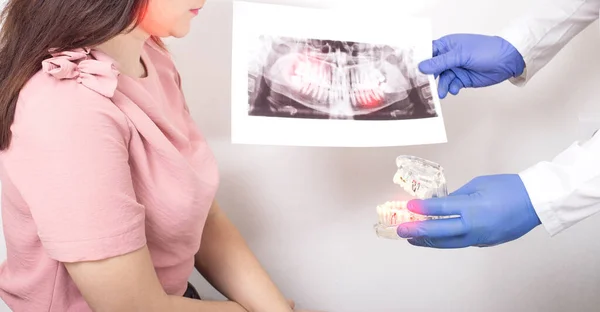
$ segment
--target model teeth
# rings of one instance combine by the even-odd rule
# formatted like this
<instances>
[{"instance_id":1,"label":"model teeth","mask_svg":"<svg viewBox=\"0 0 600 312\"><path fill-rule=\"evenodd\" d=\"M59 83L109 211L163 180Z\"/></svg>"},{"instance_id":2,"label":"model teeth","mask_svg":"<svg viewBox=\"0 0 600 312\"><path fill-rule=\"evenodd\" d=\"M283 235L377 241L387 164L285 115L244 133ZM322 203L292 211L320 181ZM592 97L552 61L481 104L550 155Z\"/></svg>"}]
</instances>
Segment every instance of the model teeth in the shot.
<instances>
[{"instance_id":1,"label":"model teeth","mask_svg":"<svg viewBox=\"0 0 600 312\"><path fill-rule=\"evenodd\" d=\"M379 224L387 226L399 225L399 224L407 222L427 220L426 216L419 215L412 212L407 209L407 201L389 201L385 203L377 206L377 212L378 216Z\"/></svg>"}]
</instances>

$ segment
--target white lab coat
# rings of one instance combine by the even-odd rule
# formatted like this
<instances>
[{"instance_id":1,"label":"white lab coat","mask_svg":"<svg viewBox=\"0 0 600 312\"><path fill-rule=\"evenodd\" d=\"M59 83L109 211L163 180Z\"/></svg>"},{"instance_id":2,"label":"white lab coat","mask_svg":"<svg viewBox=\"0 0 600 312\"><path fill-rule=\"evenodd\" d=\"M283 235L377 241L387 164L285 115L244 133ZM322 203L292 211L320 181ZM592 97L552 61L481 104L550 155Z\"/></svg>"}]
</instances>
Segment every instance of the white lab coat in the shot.
<instances>
[{"instance_id":1,"label":"white lab coat","mask_svg":"<svg viewBox=\"0 0 600 312\"><path fill-rule=\"evenodd\" d=\"M600 131L584 143L575 142L550 161L543 161L519 173L531 198L534 207L545 229L553 236L600 211ZM515 46L525 59L526 71L519 77L509 79L514 85L523 86L544 66L573 38L600 17L600 0L548 0L540 2L539 8L513 23L499 35Z\"/></svg>"}]
</instances>

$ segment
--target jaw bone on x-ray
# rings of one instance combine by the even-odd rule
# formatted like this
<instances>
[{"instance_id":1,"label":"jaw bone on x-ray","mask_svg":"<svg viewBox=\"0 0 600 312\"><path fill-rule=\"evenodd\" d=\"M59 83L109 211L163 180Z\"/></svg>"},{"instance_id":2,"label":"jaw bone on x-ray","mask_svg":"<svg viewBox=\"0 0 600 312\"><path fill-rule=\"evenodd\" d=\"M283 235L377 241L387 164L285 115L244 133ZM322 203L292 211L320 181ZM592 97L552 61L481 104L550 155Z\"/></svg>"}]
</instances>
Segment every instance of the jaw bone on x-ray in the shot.
<instances>
[{"instance_id":1,"label":"jaw bone on x-ray","mask_svg":"<svg viewBox=\"0 0 600 312\"><path fill-rule=\"evenodd\" d=\"M420 73L412 57L412 50L396 48L392 46L353 42L315 39L300 39L288 37L262 35L255 43L259 45L249 61L249 115L258 116L286 117L320 119L389 120L411 119L433 117L437 116L427 76Z\"/></svg>"}]
</instances>

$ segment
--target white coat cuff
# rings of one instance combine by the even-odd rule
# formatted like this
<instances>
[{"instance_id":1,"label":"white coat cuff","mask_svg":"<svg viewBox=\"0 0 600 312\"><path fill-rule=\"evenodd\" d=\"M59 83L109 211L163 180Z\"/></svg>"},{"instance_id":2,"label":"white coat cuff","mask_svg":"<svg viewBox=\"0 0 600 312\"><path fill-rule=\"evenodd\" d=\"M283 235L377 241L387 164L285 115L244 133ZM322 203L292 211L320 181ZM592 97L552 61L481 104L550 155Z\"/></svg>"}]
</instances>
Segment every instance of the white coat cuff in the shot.
<instances>
[{"instance_id":1,"label":"white coat cuff","mask_svg":"<svg viewBox=\"0 0 600 312\"><path fill-rule=\"evenodd\" d=\"M535 211L544 227L552 237L566 228L560 221L557 214L553 209L552 204L552 198L549 198L549 194L560 194L564 189L560 179L552 171L545 168L547 162L541 162L519 173L520 178L522 179Z\"/></svg>"},{"instance_id":2,"label":"white coat cuff","mask_svg":"<svg viewBox=\"0 0 600 312\"><path fill-rule=\"evenodd\" d=\"M523 72L520 76L510 78L509 81L513 84L520 87L525 86L532 76L533 71L527 67L533 67L533 61L530 56L530 52L533 46L532 40L527 36L525 36L523 30L515 27L509 27L502 32L499 36L514 46L516 50L520 53L524 60L525 64L525 68Z\"/></svg>"}]
</instances>

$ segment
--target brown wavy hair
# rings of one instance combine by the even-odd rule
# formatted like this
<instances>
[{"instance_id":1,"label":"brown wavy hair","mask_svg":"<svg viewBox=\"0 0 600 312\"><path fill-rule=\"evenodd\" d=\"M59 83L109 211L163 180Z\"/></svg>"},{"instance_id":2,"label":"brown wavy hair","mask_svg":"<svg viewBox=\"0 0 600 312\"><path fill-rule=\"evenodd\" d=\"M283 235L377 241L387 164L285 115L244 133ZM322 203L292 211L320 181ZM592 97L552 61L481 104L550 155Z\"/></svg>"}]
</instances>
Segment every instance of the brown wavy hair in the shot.
<instances>
[{"instance_id":1,"label":"brown wavy hair","mask_svg":"<svg viewBox=\"0 0 600 312\"><path fill-rule=\"evenodd\" d=\"M50 1L36 0L9 0L0 15L0 151L9 148L11 137L11 128L14 118L16 104L20 91L30 78L40 70L42 61L50 56L48 51L55 48L57 52L79 48L96 46L120 34L130 31L139 25L145 14L149 0L54 0ZM164 48L163 44L159 38L154 37L151 39Z\"/></svg>"}]
</instances>

